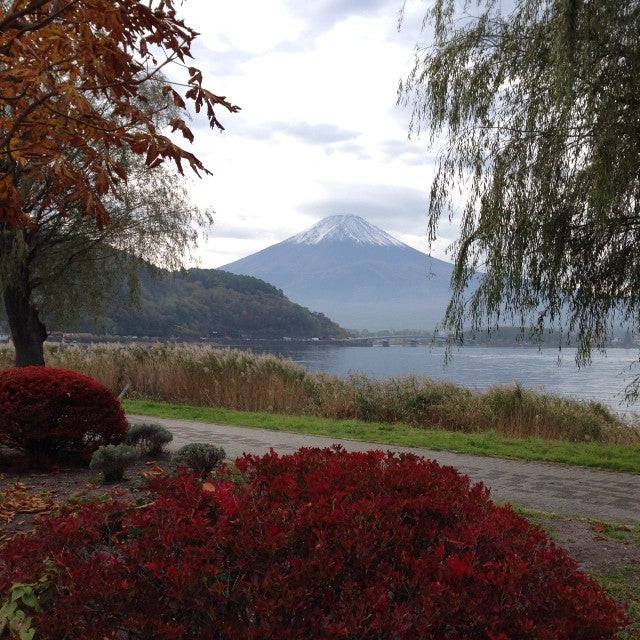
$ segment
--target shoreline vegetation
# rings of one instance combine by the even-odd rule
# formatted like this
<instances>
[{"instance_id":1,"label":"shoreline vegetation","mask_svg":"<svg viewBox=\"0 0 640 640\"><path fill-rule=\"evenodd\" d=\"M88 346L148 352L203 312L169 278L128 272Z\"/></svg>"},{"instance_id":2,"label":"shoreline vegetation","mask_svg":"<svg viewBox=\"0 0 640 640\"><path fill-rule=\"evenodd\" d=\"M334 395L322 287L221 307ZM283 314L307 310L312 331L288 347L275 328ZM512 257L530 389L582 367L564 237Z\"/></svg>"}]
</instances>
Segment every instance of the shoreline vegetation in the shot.
<instances>
[{"instance_id":1,"label":"shoreline vegetation","mask_svg":"<svg viewBox=\"0 0 640 640\"><path fill-rule=\"evenodd\" d=\"M160 417L174 417L310 433L382 443L527 459L552 461L640 473L640 426L617 415L601 403L579 401L530 390L519 385L497 386L481 392L439 380L412 376L376 380L354 373L346 379L319 373L309 373L292 361L272 355L193 344L94 344L90 346L45 344L47 365L75 370L95 378L123 398L126 411ZM9 345L0 345L0 369L13 365L13 348Z\"/></svg>"}]
</instances>

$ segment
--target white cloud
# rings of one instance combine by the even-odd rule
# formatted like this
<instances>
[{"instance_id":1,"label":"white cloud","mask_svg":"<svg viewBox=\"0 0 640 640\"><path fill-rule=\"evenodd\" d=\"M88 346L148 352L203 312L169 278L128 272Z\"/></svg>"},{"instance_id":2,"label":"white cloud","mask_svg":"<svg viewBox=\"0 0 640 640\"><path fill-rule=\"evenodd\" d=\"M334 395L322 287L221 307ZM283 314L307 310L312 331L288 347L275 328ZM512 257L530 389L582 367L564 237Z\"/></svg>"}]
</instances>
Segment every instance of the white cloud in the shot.
<instances>
[{"instance_id":1,"label":"white cloud","mask_svg":"<svg viewBox=\"0 0 640 640\"><path fill-rule=\"evenodd\" d=\"M215 223L200 251L202 267L215 267L232 261L292 236L326 216L338 213L355 213L416 248L426 250L427 196L435 160L421 140L407 140L408 110L395 106L398 81L409 70L426 2L407 0L404 29L398 34L397 21L403 0L319 0L303 3L298 0L237 0L232 3L213 3L209 0L188 0L181 11L187 24L200 32L194 64L203 70L206 86L242 107L240 114L218 113L226 129L222 134L209 131L202 116L192 122L196 138L194 151L215 174L196 183L192 191L195 202L215 210ZM442 246L449 241L434 244L434 254L443 257Z\"/></svg>"},{"instance_id":2,"label":"white cloud","mask_svg":"<svg viewBox=\"0 0 640 640\"><path fill-rule=\"evenodd\" d=\"M214 53L223 52L240 52L251 54L261 54L271 51L283 43L295 41L305 27L304 19L296 18L286 7L282 0L237 0L225 3L214 3L209 0L190 0L181 6L180 15L184 17L187 24L201 34L201 42Z\"/></svg>"}]
</instances>

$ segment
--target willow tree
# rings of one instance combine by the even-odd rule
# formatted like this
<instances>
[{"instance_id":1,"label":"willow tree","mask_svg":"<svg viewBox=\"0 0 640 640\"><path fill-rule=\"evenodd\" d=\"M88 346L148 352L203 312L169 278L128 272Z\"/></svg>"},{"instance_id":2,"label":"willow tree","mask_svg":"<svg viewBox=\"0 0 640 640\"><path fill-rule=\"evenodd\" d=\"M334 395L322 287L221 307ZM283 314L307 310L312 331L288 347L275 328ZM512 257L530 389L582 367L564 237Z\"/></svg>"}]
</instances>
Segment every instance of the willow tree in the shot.
<instances>
[{"instance_id":1,"label":"willow tree","mask_svg":"<svg viewBox=\"0 0 640 640\"><path fill-rule=\"evenodd\" d=\"M175 132L191 143L194 137L186 122L189 105L197 112L204 110L211 128L223 129L215 110L221 107L233 113L239 108L203 87L201 71L188 63L196 33L177 17L173 0L0 0L0 230L3 236L2 251L22 252L24 258L3 282L3 296L18 364L42 364L42 343L47 334L33 300L34 281L29 247L35 246L34 236L46 218L47 228L70 231L80 217L92 222L99 232L113 222L111 210L131 192L127 182L140 185L145 182L129 172L144 165L149 174L170 164L181 174L185 164L198 174L208 171L195 155L178 144L170 133ZM154 102L146 99L150 83L173 105L174 114L162 128ZM140 161L122 161L127 154Z\"/></svg>"},{"instance_id":2,"label":"willow tree","mask_svg":"<svg viewBox=\"0 0 640 640\"><path fill-rule=\"evenodd\" d=\"M439 221L445 216L460 221L460 235L451 248L455 263L451 298L443 324L461 340L465 331L507 323L529 328L539 335L548 327L559 328L578 345L578 363L588 362L593 348L603 348L615 324L622 323L639 330L640 318L640 0L517 0L511 4L496 0L436 0L425 16L422 30L429 45L416 47L414 68L400 84L399 101L413 106L410 133L426 133L431 144L443 145L429 197L428 232L430 243L437 237ZM476 272L480 273L479 288L470 287ZM629 391L637 393L637 383Z\"/></svg>"}]
</instances>

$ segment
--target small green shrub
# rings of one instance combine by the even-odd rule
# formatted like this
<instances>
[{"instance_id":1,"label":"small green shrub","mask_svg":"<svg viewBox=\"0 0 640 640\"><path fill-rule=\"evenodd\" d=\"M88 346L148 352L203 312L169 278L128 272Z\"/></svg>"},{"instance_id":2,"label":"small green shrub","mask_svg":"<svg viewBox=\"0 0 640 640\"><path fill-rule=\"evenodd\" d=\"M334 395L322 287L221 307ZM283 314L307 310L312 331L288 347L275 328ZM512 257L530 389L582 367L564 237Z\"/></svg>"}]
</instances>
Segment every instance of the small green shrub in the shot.
<instances>
[{"instance_id":1,"label":"small green shrub","mask_svg":"<svg viewBox=\"0 0 640 640\"><path fill-rule=\"evenodd\" d=\"M191 443L180 448L173 456L173 460L177 466L185 466L195 472L202 473L208 473L222 463L226 456L225 449L206 443Z\"/></svg>"},{"instance_id":2,"label":"small green shrub","mask_svg":"<svg viewBox=\"0 0 640 640\"><path fill-rule=\"evenodd\" d=\"M122 480L125 469L138 459L140 455L139 450L135 447L124 444L112 445L102 446L94 452L89 465L90 469L102 472L105 482L109 483Z\"/></svg>"},{"instance_id":3,"label":"small green shrub","mask_svg":"<svg viewBox=\"0 0 640 640\"><path fill-rule=\"evenodd\" d=\"M127 436L127 444L138 447L142 454L153 457L159 456L162 452L164 446L173 440L173 434L167 429L159 424L149 423L130 424Z\"/></svg>"}]
</instances>

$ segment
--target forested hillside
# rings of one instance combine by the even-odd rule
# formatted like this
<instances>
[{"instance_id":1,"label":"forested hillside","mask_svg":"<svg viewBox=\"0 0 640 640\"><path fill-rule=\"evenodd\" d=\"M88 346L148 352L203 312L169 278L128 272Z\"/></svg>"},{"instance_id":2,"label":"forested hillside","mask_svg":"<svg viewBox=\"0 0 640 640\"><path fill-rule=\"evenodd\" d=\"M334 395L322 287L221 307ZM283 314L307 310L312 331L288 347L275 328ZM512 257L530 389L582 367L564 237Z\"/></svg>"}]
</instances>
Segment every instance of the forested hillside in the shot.
<instances>
[{"instance_id":1,"label":"forested hillside","mask_svg":"<svg viewBox=\"0 0 640 640\"><path fill-rule=\"evenodd\" d=\"M140 278L140 309L135 309L123 295L118 302L110 305L107 315L96 323L93 331L122 335L145 335L163 337L176 336L189 337L244 336L258 338L280 338L287 336L299 338L340 336L345 332L321 313L314 313L288 300L280 290L257 278L237 275L217 270L191 269L173 274L162 273L153 277L144 272ZM81 329L90 330L87 322Z\"/></svg>"},{"instance_id":2,"label":"forested hillside","mask_svg":"<svg viewBox=\"0 0 640 640\"><path fill-rule=\"evenodd\" d=\"M86 316L74 325L59 327L47 324L50 330L87 332L96 334L194 338L212 338L224 336L258 338L313 338L341 337L347 334L344 330L321 313L315 313L290 301L279 289L257 278L237 275L213 269L191 269L174 273L160 271L153 276L144 269L140 271L139 307L131 303L123 285L120 291L112 296L104 315L94 320Z\"/></svg>"}]
</instances>

